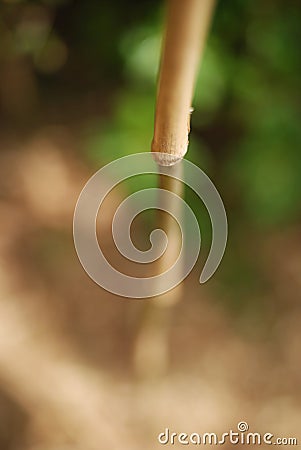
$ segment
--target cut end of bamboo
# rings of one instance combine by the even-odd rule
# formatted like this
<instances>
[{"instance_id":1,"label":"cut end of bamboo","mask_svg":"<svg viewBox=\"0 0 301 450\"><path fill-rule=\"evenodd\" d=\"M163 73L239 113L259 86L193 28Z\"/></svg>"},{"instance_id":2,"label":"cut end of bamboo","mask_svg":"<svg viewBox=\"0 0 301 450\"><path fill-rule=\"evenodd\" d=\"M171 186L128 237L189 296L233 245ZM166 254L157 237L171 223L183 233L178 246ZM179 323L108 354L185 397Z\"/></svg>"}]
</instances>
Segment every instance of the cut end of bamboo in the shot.
<instances>
[{"instance_id":1,"label":"cut end of bamboo","mask_svg":"<svg viewBox=\"0 0 301 450\"><path fill-rule=\"evenodd\" d=\"M161 165L162 166L172 166L182 160L187 152L188 146L188 141L186 145L179 148L175 152L171 152L170 145L167 149L164 145L162 150L162 145L154 140L153 139L151 150L152 148L152 151L153 157L157 164Z\"/></svg>"}]
</instances>

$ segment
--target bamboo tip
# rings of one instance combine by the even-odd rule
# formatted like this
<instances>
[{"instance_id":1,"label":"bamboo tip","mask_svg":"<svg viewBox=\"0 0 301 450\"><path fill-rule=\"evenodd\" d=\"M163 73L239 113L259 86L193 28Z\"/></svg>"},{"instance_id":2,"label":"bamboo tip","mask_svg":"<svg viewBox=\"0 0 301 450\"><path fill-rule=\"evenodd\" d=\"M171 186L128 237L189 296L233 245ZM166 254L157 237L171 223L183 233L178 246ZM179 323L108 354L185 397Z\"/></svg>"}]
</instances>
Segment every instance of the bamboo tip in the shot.
<instances>
[{"instance_id":1,"label":"bamboo tip","mask_svg":"<svg viewBox=\"0 0 301 450\"><path fill-rule=\"evenodd\" d=\"M177 155L167 154L163 153L159 153L155 152L157 153L153 153L153 157L157 164L164 166L172 166L176 164L178 162L184 158Z\"/></svg>"},{"instance_id":2,"label":"bamboo tip","mask_svg":"<svg viewBox=\"0 0 301 450\"><path fill-rule=\"evenodd\" d=\"M152 146L152 154L154 159L157 164L164 166L172 166L174 165L183 159L187 151L187 147L181 152L176 153L171 153L159 152L155 150L154 151L154 146Z\"/></svg>"}]
</instances>

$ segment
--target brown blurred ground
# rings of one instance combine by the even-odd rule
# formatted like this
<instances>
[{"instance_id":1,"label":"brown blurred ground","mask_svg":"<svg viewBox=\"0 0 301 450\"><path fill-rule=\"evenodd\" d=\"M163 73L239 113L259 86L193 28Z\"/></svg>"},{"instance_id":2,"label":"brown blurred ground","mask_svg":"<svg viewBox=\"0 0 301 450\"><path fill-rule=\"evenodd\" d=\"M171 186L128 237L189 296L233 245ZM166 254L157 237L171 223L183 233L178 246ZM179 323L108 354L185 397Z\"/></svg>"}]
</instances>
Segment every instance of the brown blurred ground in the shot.
<instances>
[{"instance_id":1,"label":"brown blurred ground","mask_svg":"<svg viewBox=\"0 0 301 450\"><path fill-rule=\"evenodd\" d=\"M269 281L267 288L255 301L261 305L255 317L251 305L249 313L234 316L226 309L221 287L214 281L197 288L197 272L185 282L183 300L170 311L170 360L165 375L139 380L133 370L133 355L139 322L145 302L115 298L94 284L86 275L78 262L73 245L71 232L73 208L77 197L90 172L76 154L77 141L73 131L67 126L59 128L45 126L23 138L2 134L1 173L1 329L0 366L1 390L1 449L45 449L160 448L155 438L166 426L176 431L225 431L241 420L247 420L253 431L273 432L277 436L299 437L300 411L300 262L300 230L293 228L285 233L262 235L250 230L248 242L243 242Z\"/></svg>"}]
</instances>

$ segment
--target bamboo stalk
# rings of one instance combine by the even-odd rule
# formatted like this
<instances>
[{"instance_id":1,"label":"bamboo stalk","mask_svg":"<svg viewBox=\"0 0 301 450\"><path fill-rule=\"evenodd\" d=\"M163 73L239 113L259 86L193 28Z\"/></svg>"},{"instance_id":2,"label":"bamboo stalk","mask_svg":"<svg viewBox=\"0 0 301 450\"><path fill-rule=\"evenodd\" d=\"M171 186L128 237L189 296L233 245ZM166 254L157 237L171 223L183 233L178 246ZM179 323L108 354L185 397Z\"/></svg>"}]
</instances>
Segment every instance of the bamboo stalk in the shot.
<instances>
[{"instance_id":1,"label":"bamboo stalk","mask_svg":"<svg viewBox=\"0 0 301 450\"><path fill-rule=\"evenodd\" d=\"M138 333L135 344L134 355L134 363L136 374L144 380L159 376L166 372L169 364L169 333L171 318L171 306L177 302L181 296L182 288L181 284L171 290L152 299L145 302L141 317L139 318ZM173 264L177 257L180 250L180 246L178 225L171 215L179 216L179 202L173 200L166 205L166 198L159 195L159 208L157 212L157 219L158 227L166 232L168 237L168 245L166 250L156 263L156 275L164 273ZM159 188L170 191L182 197L183 184L172 176L181 178L182 166L181 162L164 169L164 174L160 173L160 165L159 168ZM179 272L178 280L182 274ZM169 213L165 212L167 209Z\"/></svg>"},{"instance_id":2,"label":"bamboo stalk","mask_svg":"<svg viewBox=\"0 0 301 450\"><path fill-rule=\"evenodd\" d=\"M159 166L159 188L172 192L181 197L183 193L183 184L173 177L181 178L182 166L181 160L187 152L190 123L191 104L198 64L203 50L215 0L169 0L168 7L166 35L164 41L159 80L152 151L155 159ZM139 324L139 328L134 353L134 362L136 373L144 378L149 378L163 374L167 370L169 359L169 328L171 320L171 306L178 301L181 295L182 285L153 299L145 304L144 313ZM179 248L177 226L170 215L159 210L158 214L157 227L166 231L169 239L167 250L157 263L156 270L157 274L161 274L173 264L178 254ZM159 198L159 207L178 214L179 202L172 199L165 209L163 198ZM163 175L160 166L171 166L164 172L168 175Z\"/></svg>"},{"instance_id":3,"label":"bamboo stalk","mask_svg":"<svg viewBox=\"0 0 301 450\"><path fill-rule=\"evenodd\" d=\"M155 155L157 162L163 165L171 165L183 158L187 151L188 145L188 137L190 129L190 120L191 104L198 65L205 42L215 0L169 0L168 6L166 34L164 41L160 71L155 119L154 135L152 143L152 152L164 153L164 155ZM166 158L166 154L171 155Z\"/></svg>"},{"instance_id":4,"label":"bamboo stalk","mask_svg":"<svg viewBox=\"0 0 301 450\"><path fill-rule=\"evenodd\" d=\"M181 178L182 171L181 160L187 151L190 122L191 104L199 61L204 48L215 0L169 0L168 5L166 32L162 52L155 119L154 135L152 143L152 151L159 166L159 187L183 197L183 184L173 177ZM165 214L159 211L158 218L158 228L166 230L169 237L169 250L159 259L157 266L157 273L162 273L176 260L178 250L176 226L170 215ZM157 302L163 304L175 303L180 294L181 289L177 287L172 296L166 294L162 297L166 300ZM178 201L173 197L166 210L180 214ZM163 175L160 166L171 166L164 171L170 176ZM159 199L159 204L163 201ZM159 205L164 209L164 205Z\"/></svg>"},{"instance_id":5,"label":"bamboo stalk","mask_svg":"<svg viewBox=\"0 0 301 450\"><path fill-rule=\"evenodd\" d=\"M172 216L181 218L181 205L174 196L167 200L165 196L161 197L159 192L159 208L157 212L157 227L165 231L168 238L168 245L166 250L159 260L157 261L156 272L157 275L164 273L176 260L181 249L182 236L181 238L179 225ZM179 162L171 166L164 168L163 174L159 164L159 188L170 192L177 195L179 197L183 197L183 183L177 179L181 179L182 175L182 164L180 160ZM180 296L181 291L181 287L180 285L165 293L158 296L154 301L160 306L168 306L177 302ZM176 279L180 279L182 275L180 266L178 272L175 276Z\"/></svg>"}]
</instances>

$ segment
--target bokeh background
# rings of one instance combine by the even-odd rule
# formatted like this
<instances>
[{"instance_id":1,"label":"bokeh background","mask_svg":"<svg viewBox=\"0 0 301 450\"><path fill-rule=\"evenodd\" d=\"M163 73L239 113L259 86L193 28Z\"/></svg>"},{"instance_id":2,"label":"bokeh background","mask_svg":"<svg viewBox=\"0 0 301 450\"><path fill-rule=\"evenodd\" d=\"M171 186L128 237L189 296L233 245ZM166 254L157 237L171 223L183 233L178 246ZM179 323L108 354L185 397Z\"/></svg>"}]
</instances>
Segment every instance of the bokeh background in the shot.
<instances>
[{"instance_id":1,"label":"bokeh background","mask_svg":"<svg viewBox=\"0 0 301 450\"><path fill-rule=\"evenodd\" d=\"M199 218L204 236L204 245L198 266L183 284L180 302L164 308L153 302L119 299L97 287L85 274L76 257L72 237L72 217L76 200L85 182L98 168L120 155L149 150L152 137L157 75L164 18L164 2L156 0L114 1L80 0L0 1L0 262L0 449L9 450L160 449L156 436L167 427L176 432L226 432L245 419L253 431L270 432L279 437L301 437L300 343L301 257L301 175L300 78L301 6L298 0L219 0L197 82L188 158L205 170L219 189L227 210L229 225L229 240L225 256L214 278L201 287L197 279L210 242L210 223L204 209L188 191L186 195ZM116 192L103 213L104 245L110 253L109 226L113 207L121 201L121 192ZM137 237L147 231L152 218L146 218L137 225ZM122 194L142 187L140 176Z\"/></svg>"}]
</instances>

